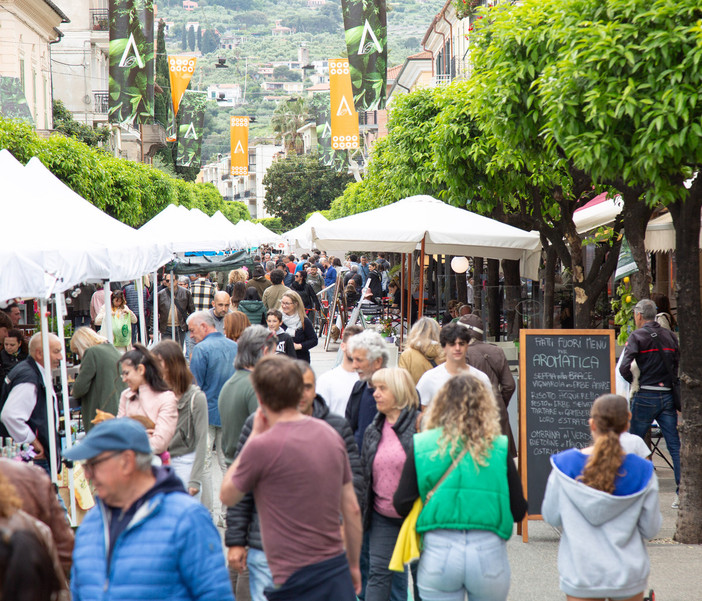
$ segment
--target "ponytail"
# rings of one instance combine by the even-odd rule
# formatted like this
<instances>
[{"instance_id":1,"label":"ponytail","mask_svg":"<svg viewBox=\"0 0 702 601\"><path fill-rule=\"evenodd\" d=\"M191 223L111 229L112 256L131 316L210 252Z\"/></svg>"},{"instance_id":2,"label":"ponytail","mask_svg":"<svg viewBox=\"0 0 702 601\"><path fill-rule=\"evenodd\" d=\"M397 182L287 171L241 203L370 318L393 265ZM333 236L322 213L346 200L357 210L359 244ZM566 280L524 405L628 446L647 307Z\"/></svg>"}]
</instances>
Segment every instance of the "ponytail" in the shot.
<instances>
[{"instance_id":1,"label":"ponytail","mask_svg":"<svg viewBox=\"0 0 702 601\"><path fill-rule=\"evenodd\" d=\"M624 455L620 440L620 434L626 429L629 417L628 405L626 399L618 395L608 394L597 398L593 404L591 414L598 436L592 453L588 459L582 474L578 479L590 487L612 494L615 488L615 481L623 461Z\"/></svg>"}]
</instances>

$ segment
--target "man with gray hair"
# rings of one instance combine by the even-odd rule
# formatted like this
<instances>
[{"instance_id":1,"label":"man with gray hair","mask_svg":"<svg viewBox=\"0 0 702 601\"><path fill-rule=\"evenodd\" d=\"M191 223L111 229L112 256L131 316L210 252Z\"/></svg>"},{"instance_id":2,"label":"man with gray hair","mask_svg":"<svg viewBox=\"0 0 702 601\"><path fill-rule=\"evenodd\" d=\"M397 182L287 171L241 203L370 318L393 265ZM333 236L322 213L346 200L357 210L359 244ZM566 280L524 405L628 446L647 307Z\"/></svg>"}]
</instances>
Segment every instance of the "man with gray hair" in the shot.
<instances>
[{"instance_id":1,"label":"man with gray hair","mask_svg":"<svg viewBox=\"0 0 702 601\"><path fill-rule=\"evenodd\" d=\"M634 318L637 329L629 336L620 367L620 374L629 382L633 382L632 363L635 360L640 371L639 382L639 390L635 392L631 400L631 416L630 432L644 438L654 420L658 422L673 462L673 468L676 485L676 496L672 508L678 508L678 491L680 479L680 441L677 428L677 413L673 397L673 387L677 380L679 360L679 346L675 334L659 325L655 320L657 311L655 303L647 298L638 302L634 308Z\"/></svg>"},{"instance_id":2,"label":"man with gray hair","mask_svg":"<svg viewBox=\"0 0 702 601\"><path fill-rule=\"evenodd\" d=\"M237 355L237 343L227 338L216 330L214 319L210 311L198 311L188 316L187 323L190 334L195 344L190 363L190 369L198 385L207 397L209 425L208 434L208 448L203 476L202 493L202 502L211 512L213 508L213 500L216 496L213 490L213 484L218 489L221 476L213 479L212 472L213 447L222 476L226 471L226 464L222 446L222 423L218 407L218 399L223 386L234 372L234 361Z\"/></svg>"},{"instance_id":3,"label":"man with gray hair","mask_svg":"<svg viewBox=\"0 0 702 601\"><path fill-rule=\"evenodd\" d=\"M222 423L222 445L227 465L232 463L243 426L247 418L257 410L258 403L251 379L251 373L259 360L264 356L275 352L277 338L266 328L260 325L253 325L246 328L238 340L238 352L234 364L235 371L223 386L219 396L218 405Z\"/></svg>"},{"instance_id":4,"label":"man with gray hair","mask_svg":"<svg viewBox=\"0 0 702 601\"><path fill-rule=\"evenodd\" d=\"M54 430L50 433L46 397L47 382L51 382L51 374L45 374L43 339L41 332L32 336L29 343L29 357L15 366L6 376L0 397L0 419L2 423L0 435L11 436L16 444L30 443L37 454L33 462L51 474L50 463L59 466L59 448L57 431L58 421L58 412L56 406L56 397L53 396ZM62 346L59 338L54 334L48 334L49 357L51 369L58 368L63 357ZM56 441L56 456L50 456L50 437Z\"/></svg>"},{"instance_id":5,"label":"man with gray hair","mask_svg":"<svg viewBox=\"0 0 702 601\"><path fill-rule=\"evenodd\" d=\"M71 578L71 592L74 600L109 598L127 601L141 599L178 599L234 601L218 533L205 509L186 492L181 481L170 467L151 467L152 454L146 430L140 423L128 417L104 421L94 427L81 441L66 452L65 457L72 461L83 461L84 472L94 488L97 498L97 506L89 512L81 524L76 537Z\"/></svg>"},{"instance_id":6,"label":"man with gray hair","mask_svg":"<svg viewBox=\"0 0 702 601\"><path fill-rule=\"evenodd\" d=\"M389 359L389 352L383 339L376 331L366 330L348 340L347 347L351 357L354 370L358 373L359 380L352 389L346 409L345 416L352 428L360 453L362 449L363 437L366 429L373 420L377 412L375 400L373 396L374 390L371 386L371 381L374 373L380 369L386 367Z\"/></svg>"}]
</instances>

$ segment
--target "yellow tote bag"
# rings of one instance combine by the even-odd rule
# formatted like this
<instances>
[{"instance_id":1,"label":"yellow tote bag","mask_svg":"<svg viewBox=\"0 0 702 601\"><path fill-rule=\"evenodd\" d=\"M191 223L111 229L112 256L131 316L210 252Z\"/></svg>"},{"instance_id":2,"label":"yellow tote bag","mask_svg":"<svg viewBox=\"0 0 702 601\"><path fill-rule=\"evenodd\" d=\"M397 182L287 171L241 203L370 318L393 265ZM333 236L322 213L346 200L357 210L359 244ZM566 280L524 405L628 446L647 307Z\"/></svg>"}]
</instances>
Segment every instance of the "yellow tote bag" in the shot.
<instances>
[{"instance_id":1,"label":"yellow tote bag","mask_svg":"<svg viewBox=\"0 0 702 601\"><path fill-rule=\"evenodd\" d=\"M397 538L396 544L388 567L391 571L404 572L404 565L420 557L420 537L416 530L417 521L423 507L422 499L418 497L415 501L413 506L410 512L404 520Z\"/></svg>"}]
</instances>

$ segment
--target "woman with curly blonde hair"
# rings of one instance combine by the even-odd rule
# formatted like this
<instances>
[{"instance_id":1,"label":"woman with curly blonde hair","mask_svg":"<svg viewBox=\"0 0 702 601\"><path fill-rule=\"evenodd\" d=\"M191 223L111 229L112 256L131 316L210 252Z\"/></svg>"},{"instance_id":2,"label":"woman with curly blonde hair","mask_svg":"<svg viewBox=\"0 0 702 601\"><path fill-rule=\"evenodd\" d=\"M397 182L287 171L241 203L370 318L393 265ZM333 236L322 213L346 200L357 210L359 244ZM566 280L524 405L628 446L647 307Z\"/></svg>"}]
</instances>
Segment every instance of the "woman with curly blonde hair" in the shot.
<instances>
[{"instance_id":1,"label":"woman with curly blonde hair","mask_svg":"<svg viewBox=\"0 0 702 601\"><path fill-rule=\"evenodd\" d=\"M422 601L462 600L467 592L468 598L484 601L506 601L511 577L505 544L513 531L513 522L523 520L527 507L517 470L509 455L507 438L501 434L498 412L492 392L482 381L469 374L459 374L449 379L439 391L430 408L426 420L426 431L414 435L412 452L408 453L398 488L394 496L394 505L399 515L406 516L419 496L424 505L417 522L417 532L423 535L423 548L419 563L417 583Z\"/></svg>"},{"instance_id":2,"label":"woman with curly blonde hair","mask_svg":"<svg viewBox=\"0 0 702 601\"><path fill-rule=\"evenodd\" d=\"M551 457L552 470L547 485L542 508L543 519L554 526L562 528L558 562L561 588L569 601L603 599L615 599L623 601L642 601L650 568L645 542L656 534L661 524L658 495L658 485L652 463L634 454L626 454L620 443L620 436L628 427L630 416L628 404L623 396L607 394L597 398L592 405L589 423L594 443L587 448L566 450Z\"/></svg>"}]
</instances>

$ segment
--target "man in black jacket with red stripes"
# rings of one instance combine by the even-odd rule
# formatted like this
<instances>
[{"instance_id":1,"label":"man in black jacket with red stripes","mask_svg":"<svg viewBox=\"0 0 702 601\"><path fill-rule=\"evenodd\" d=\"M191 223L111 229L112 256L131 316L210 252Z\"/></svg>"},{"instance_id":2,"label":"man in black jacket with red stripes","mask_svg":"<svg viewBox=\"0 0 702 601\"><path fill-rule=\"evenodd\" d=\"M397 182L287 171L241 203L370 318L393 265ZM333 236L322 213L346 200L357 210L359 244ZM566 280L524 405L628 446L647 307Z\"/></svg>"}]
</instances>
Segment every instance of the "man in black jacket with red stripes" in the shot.
<instances>
[{"instance_id":1,"label":"man in black jacket with red stripes","mask_svg":"<svg viewBox=\"0 0 702 601\"><path fill-rule=\"evenodd\" d=\"M678 342L675 334L662 327L655 321L657 309L653 301L646 299L638 302L634 309L634 317L637 328L629 337L620 368L620 373L628 382L632 382L633 376L631 366L635 359L640 370L639 389L631 398L631 410L632 414L630 432L643 438L655 419L665 439L667 448L672 458L677 491L680 480L680 441L677 429L677 414L673 397L673 387L678 374L679 354ZM678 499L677 494L672 508L678 508Z\"/></svg>"}]
</instances>

